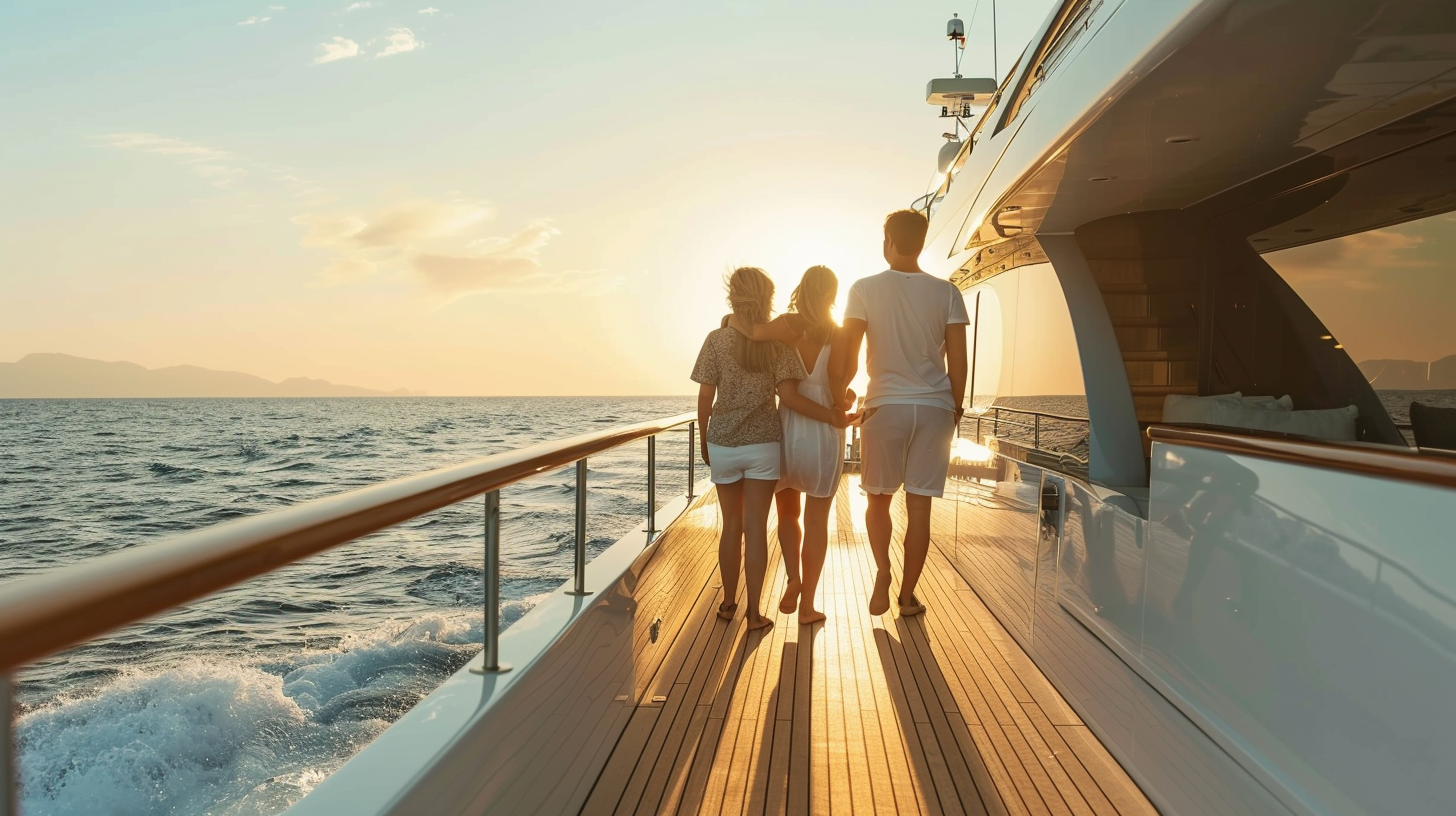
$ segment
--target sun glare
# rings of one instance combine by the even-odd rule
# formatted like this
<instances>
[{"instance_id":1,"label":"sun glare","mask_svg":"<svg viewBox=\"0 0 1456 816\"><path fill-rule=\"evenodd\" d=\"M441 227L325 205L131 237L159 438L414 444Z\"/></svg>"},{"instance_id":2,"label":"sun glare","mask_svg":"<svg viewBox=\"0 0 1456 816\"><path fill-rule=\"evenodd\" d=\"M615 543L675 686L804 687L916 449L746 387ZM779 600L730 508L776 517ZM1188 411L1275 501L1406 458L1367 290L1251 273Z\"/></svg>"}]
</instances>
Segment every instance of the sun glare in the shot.
<instances>
[{"instance_id":1,"label":"sun glare","mask_svg":"<svg viewBox=\"0 0 1456 816\"><path fill-rule=\"evenodd\" d=\"M958 461L968 463L986 463L992 461L993 453L989 448L965 438L957 438L953 443L951 455L952 461Z\"/></svg>"}]
</instances>

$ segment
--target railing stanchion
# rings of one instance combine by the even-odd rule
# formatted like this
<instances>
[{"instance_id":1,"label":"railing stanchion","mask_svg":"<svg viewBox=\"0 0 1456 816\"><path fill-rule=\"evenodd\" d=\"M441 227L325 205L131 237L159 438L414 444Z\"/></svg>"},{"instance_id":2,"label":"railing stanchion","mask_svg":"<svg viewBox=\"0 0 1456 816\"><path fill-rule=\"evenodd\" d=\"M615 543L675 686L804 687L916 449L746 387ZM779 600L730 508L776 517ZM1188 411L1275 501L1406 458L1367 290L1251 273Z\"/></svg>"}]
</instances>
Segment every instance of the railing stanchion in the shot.
<instances>
[{"instance_id":1,"label":"railing stanchion","mask_svg":"<svg viewBox=\"0 0 1456 816\"><path fill-rule=\"evenodd\" d=\"M477 673L497 673L509 671L512 667L499 661L500 577L500 494L498 489L484 494L484 588L483 663L481 669L471 669Z\"/></svg>"},{"instance_id":2,"label":"railing stanchion","mask_svg":"<svg viewBox=\"0 0 1456 816\"><path fill-rule=\"evenodd\" d=\"M0 725L0 773L4 774L0 782L0 816L19 816L18 777L18 763L15 721L17 714L14 679L10 673L0 673L0 717L3 717L3 725Z\"/></svg>"},{"instance_id":3,"label":"railing stanchion","mask_svg":"<svg viewBox=\"0 0 1456 816\"><path fill-rule=\"evenodd\" d=\"M574 589L565 593L570 595L585 596L593 593L585 588L587 499L587 459L583 458L576 462L576 484Z\"/></svg>"},{"instance_id":4,"label":"railing stanchion","mask_svg":"<svg viewBox=\"0 0 1456 816\"><path fill-rule=\"evenodd\" d=\"M688 463L687 496L689 500L694 499L695 466L697 454L696 422L688 422Z\"/></svg>"},{"instance_id":5,"label":"railing stanchion","mask_svg":"<svg viewBox=\"0 0 1456 816\"><path fill-rule=\"evenodd\" d=\"M1041 414L1034 414L1034 448L1040 450L1040 434Z\"/></svg>"},{"instance_id":6,"label":"railing stanchion","mask_svg":"<svg viewBox=\"0 0 1456 816\"><path fill-rule=\"evenodd\" d=\"M656 434L647 437L647 538L649 543L656 534L655 523L655 451Z\"/></svg>"}]
</instances>

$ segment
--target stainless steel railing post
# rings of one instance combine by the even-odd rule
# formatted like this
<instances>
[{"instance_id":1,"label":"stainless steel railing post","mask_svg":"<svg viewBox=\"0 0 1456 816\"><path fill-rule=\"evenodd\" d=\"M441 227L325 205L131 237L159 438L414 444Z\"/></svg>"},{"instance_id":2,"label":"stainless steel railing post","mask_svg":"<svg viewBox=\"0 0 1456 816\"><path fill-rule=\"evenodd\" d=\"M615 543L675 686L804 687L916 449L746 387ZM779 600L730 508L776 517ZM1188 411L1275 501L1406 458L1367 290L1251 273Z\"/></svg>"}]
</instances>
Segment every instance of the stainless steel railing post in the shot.
<instances>
[{"instance_id":1,"label":"stainless steel railing post","mask_svg":"<svg viewBox=\"0 0 1456 816\"><path fill-rule=\"evenodd\" d=\"M480 669L471 669L476 673L497 673L509 671L513 667L499 662L500 582L500 490L493 490L484 495L484 588L483 663Z\"/></svg>"},{"instance_id":2,"label":"stainless steel railing post","mask_svg":"<svg viewBox=\"0 0 1456 816\"><path fill-rule=\"evenodd\" d=\"M585 587L586 545L587 467L587 459L577 460L576 467L575 563L574 565L575 575L574 589L566 593L570 595L583 596L591 594Z\"/></svg>"},{"instance_id":3,"label":"stainless steel railing post","mask_svg":"<svg viewBox=\"0 0 1456 816\"><path fill-rule=\"evenodd\" d=\"M687 490L687 498L690 500L694 498L695 467L697 446L696 435L696 422L689 422L688 427L688 467Z\"/></svg>"},{"instance_id":4,"label":"stainless steel railing post","mask_svg":"<svg viewBox=\"0 0 1456 816\"><path fill-rule=\"evenodd\" d=\"M655 460L656 434L647 437L647 540L650 542L656 534L655 521L656 504L655 499Z\"/></svg>"},{"instance_id":5,"label":"stainless steel railing post","mask_svg":"<svg viewBox=\"0 0 1456 816\"><path fill-rule=\"evenodd\" d=\"M7 673L0 673L0 718L4 719L0 727L0 774L4 774L0 781L0 816L19 816L18 778L18 764L15 722L17 711L13 676Z\"/></svg>"},{"instance_id":6,"label":"stainless steel railing post","mask_svg":"<svg viewBox=\"0 0 1456 816\"><path fill-rule=\"evenodd\" d=\"M1041 414L1034 414L1034 448L1040 450L1040 434Z\"/></svg>"}]
</instances>

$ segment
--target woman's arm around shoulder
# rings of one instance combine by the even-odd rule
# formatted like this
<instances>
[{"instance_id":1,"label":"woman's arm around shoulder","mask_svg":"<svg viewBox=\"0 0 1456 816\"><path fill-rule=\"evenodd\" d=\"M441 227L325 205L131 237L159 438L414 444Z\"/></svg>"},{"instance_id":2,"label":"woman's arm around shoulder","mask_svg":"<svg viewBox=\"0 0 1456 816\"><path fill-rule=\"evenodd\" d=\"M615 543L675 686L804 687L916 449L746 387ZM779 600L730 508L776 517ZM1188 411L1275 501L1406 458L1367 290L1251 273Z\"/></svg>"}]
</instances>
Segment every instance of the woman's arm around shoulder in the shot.
<instances>
[{"instance_id":1,"label":"woman's arm around shoulder","mask_svg":"<svg viewBox=\"0 0 1456 816\"><path fill-rule=\"evenodd\" d=\"M841 410L825 407L801 395L798 390L799 380L786 380L778 382L777 391L782 407L823 423L831 425L836 428L844 428L849 424L845 413Z\"/></svg>"}]
</instances>

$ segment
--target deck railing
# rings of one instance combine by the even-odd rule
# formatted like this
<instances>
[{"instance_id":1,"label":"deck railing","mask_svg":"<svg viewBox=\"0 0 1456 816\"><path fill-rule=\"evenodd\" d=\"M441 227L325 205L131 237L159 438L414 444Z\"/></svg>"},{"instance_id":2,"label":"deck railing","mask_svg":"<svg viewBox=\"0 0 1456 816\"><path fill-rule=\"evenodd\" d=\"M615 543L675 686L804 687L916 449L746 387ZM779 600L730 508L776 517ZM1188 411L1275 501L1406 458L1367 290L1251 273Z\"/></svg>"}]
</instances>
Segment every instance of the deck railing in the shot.
<instances>
[{"instance_id":1,"label":"deck railing","mask_svg":"<svg viewBox=\"0 0 1456 816\"><path fill-rule=\"evenodd\" d=\"M1089 462L1087 455L1053 447L1042 448L1042 435L1044 420L1075 424L1085 428L1091 424L1087 418L1062 415L1049 412L993 406L985 410L962 417L962 430L974 423L975 440L982 441L985 427L989 426L991 436L1000 438L1003 426L1020 432L1004 437L1005 441L1024 447L1025 451L1011 455L1033 464L1080 476L1085 478ZM1024 437L1030 436L1031 445L1026 448Z\"/></svg>"},{"instance_id":2,"label":"deck railing","mask_svg":"<svg viewBox=\"0 0 1456 816\"><path fill-rule=\"evenodd\" d=\"M499 661L500 489L527 478L575 463L577 476L573 594L590 594L585 585L586 509L586 458L643 438L648 439L646 541L656 535L656 435L688 426L688 498L693 498L696 414L688 413L532 446L179 535L157 543L125 549L4 585L0 600L0 804L0 816L18 814L13 670L57 651L210 594L320 552L484 493L484 644L482 672L508 671Z\"/></svg>"}]
</instances>

